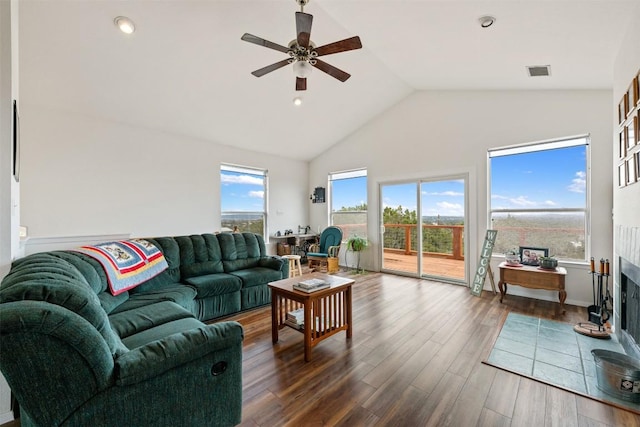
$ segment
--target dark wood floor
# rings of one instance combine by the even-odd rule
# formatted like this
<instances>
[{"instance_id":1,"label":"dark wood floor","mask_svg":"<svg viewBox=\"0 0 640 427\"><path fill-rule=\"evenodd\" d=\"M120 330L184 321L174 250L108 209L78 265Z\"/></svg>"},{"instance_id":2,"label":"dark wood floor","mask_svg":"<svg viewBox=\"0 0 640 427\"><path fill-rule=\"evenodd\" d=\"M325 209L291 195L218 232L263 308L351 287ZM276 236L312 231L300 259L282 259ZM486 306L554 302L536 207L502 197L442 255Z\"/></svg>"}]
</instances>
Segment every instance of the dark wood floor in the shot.
<instances>
[{"instance_id":1,"label":"dark wood floor","mask_svg":"<svg viewBox=\"0 0 640 427\"><path fill-rule=\"evenodd\" d=\"M354 288L354 331L352 340L347 341L343 332L314 347L312 362L303 362L303 334L288 328L281 331L279 344L271 344L269 307L231 317L245 327L243 407L243 426L498 426L640 426L640 416L482 364L489 351L507 313L511 311L575 323L584 320L584 308L567 305L567 313L561 316L558 304L508 295L502 305L498 297L486 292L479 298L471 296L467 287L376 273L356 277Z\"/></svg>"},{"instance_id":2,"label":"dark wood floor","mask_svg":"<svg viewBox=\"0 0 640 427\"><path fill-rule=\"evenodd\" d=\"M559 314L559 304L507 295L504 305L499 302L499 297L487 292L480 298L471 296L467 287L377 273L354 276L354 331L352 340L346 340L344 332L338 334L314 347L312 362L303 362L303 334L288 328L281 330L279 344L271 344L270 308L266 307L230 317L244 325L243 426L514 426L640 426L640 416L482 364L490 349L504 319L510 311L575 323L584 320L584 308L568 306L566 315Z\"/></svg>"}]
</instances>

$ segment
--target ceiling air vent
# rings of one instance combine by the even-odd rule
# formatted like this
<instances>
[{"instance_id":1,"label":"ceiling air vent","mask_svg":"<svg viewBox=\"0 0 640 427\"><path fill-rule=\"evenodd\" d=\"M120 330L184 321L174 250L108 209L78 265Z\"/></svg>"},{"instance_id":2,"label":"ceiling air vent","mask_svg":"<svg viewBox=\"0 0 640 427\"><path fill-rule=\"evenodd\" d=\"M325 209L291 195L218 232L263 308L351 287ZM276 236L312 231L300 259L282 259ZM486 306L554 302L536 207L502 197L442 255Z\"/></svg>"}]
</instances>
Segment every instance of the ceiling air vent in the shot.
<instances>
[{"instance_id":1,"label":"ceiling air vent","mask_svg":"<svg viewBox=\"0 0 640 427\"><path fill-rule=\"evenodd\" d=\"M547 76L550 76L550 68L549 64L544 66L526 66L529 77Z\"/></svg>"}]
</instances>

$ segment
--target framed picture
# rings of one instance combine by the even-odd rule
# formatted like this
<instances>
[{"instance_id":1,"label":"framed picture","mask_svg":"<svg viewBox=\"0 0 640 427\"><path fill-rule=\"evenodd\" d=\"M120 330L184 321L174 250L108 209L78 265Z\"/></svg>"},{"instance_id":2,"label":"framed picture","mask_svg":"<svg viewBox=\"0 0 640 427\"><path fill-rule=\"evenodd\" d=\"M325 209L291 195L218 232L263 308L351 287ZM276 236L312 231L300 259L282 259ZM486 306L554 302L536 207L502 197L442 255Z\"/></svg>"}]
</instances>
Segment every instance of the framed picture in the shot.
<instances>
[{"instance_id":1,"label":"framed picture","mask_svg":"<svg viewBox=\"0 0 640 427\"><path fill-rule=\"evenodd\" d=\"M627 139L627 151L636 145L636 137L635 122L638 118L634 117L629 121L629 123L625 128L626 135Z\"/></svg>"},{"instance_id":2,"label":"framed picture","mask_svg":"<svg viewBox=\"0 0 640 427\"><path fill-rule=\"evenodd\" d=\"M545 257L549 255L549 248L529 247L519 247L520 258L523 265L535 266L539 266L539 258L544 256Z\"/></svg>"},{"instance_id":3,"label":"framed picture","mask_svg":"<svg viewBox=\"0 0 640 427\"><path fill-rule=\"evenodd\" d=\"M640 71L639 71L636 77L636 93L637 97L636 98L636 104L640 106Z\"/></svg>"},{"instance_id":4,"label":"framed picture","mask_svg":"<svg viewBox=\"0 0 640 427\"><path fill-rule=\"evenodd\" d=\"M635 183L637 179L636 173L635 156L631 156L626 162L627 168L627 177L626 175L628 185L631 184Z\"/></svg>"},{"instance_id":5,"label":"framed picture","mask_svg":"<svg viewBox=\"0 0 640 427\"><path fill-rule=\"evenodd\" d=\"M20 136L19 117L17 105L17 101L15 99L13 102L13 132L12 151L13 173L14 179L19 183L20 167Z\"/></svg>"},{"instance_id":6,"label":"framed picture","mask_svg":"<svg viewBox=\"0 0 640 427\"><path fill-rule=\"evenodd\" d=\"M627 94L625 93L619 103L618 108L618 116L620 126L624 121L625 121L628 109L627 108Z\"/></svg>"},{"instance_id":7,"label":"framed picture","mask_svg":"<svg viewBox=\"0 0 640 427\"><path fill-rule=\"evenodd\" d=\"M619 187L623 187L627 185L626 170L627 170L625 162L623 161L618 167L618 177Z\"/></svg>"},{"instance_id":8,"label":"framed picture","mask_svg":"<svg viewBox=\"0 0 640 427\"><path fill-rule=\"evenodd\" d=\"M636 79L634 79L627 90L626 96L627 102L626 110L627 114L628 115L633 112L633 109L637 101L636 96Z\"/></svg>"},{"instance_id":9,"label":"framed picture","mask_svg":"<svg viewBox=\"0 0 640 427\"><path fill-rule=\"evenodd\" d=\"M627 154L627 147L626 128L622 128L619 134L619 142L618 140L619 148L619 159L623 159Z\"/></svg>"}]
</instances>

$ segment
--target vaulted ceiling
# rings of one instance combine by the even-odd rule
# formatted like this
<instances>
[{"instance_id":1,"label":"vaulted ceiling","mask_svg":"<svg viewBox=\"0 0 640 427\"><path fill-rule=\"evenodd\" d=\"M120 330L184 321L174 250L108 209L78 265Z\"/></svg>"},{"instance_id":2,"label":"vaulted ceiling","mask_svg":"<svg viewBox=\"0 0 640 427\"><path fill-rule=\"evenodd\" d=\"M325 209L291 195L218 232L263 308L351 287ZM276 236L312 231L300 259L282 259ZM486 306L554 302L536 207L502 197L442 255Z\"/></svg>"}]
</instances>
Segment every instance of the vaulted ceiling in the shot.
<instances>
[{"instance_id":1,"label":"vaulted ceiling","mask_svg":"<svg viewBox=\"0 0 640 427\"><path fill-rule=\"evenodd\" d=\"M362 37L363 49L327 56L322 59L353 75L344 84L316 69L308 79L308 91L302 92L303 106L294 107L295 78L289 66L257 79L250 72L283 59L285 54L239 40L245 31L285 46L295 37L295 12L301 10L294 0L26 0L19 3L20 101L24 104L67 111L183 135L217 143L309 161L416 90L499 90L612 89L612 65L623 35L640 3L636 0L501 0L313 0L303 9L314 16L311 39L317 46L356 35ZM116 29L112 19L123 14L136 23L136 33L127 36ZM551 77L528 77L526 65L551 65ZM490 28L482 28L477 18L491 14L497 21Z\"/></svg>"}]
</instances>

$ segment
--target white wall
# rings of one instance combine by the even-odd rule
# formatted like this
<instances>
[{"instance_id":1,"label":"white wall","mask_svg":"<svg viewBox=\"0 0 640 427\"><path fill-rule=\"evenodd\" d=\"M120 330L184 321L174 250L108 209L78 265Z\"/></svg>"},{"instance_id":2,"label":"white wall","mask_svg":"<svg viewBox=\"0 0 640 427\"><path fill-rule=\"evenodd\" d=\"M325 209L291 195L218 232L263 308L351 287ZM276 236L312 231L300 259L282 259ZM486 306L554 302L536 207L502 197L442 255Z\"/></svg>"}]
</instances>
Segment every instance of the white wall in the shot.
<instances>
[{"instance_id":1,"label":"white wall","mask_svg":"<svg viewBox=\"0 0 640 427\"><path fill-rule=\"evenodd\" d=\"M20 185L13 179L13 158L12 145L13 133L12 129L13 105L13 99L19 100L18 85L18 0L0 1L0 280L9 270L11 261L15 256L19 248L18 229L20 213L19 199ZM0 374L0 424L10 421L14 418L10 406L10 390L3 376Z\"/></svg>"},{"instance_id":2,"label":"white wall","mask_svg":"<svg viewBox=\"0 0 640 427\"><path fill-rule=\"evenodd\" d=\"M308 164L195 139L57 110L50 110L26 104L22 109L23 176L22 181L22 224L28 227L30 237L73 236L128 233L134 236L155 236L213 232L220 229L220 162L268 169L271 233L306 223L308 216Z\"/></svg>"},{"instance_id":3,"label":"white wall","mask_svg":"<svg viewBox=\"0 0 640 427\"><path fill-rule=\"evenodd\" d=\"M364 167L368 169L369 238L373 246L363 255L362 262L366 269L379 270L379 240L378 186L380 182L413 178L426 178L465 172L470 174L470 219L468 224L471 242L469 247L471 272L475 271L480 243L484 238L487 222L487 149L496 147L590 133L592 145L592 254L596 257L612 258L611 135L611 90L596 91L426 91L416 92L311 162L309 183L311 187L325 183L329 172ZM589 305L592 298L585 265L562 265L569 269L567 281L567 303ZM544 291L532 291L511 286L510 293L557 301L557 295ZM326 225L326 210L311 208L311 226ZM492 265L495 272L500 259L494 259ZM484 289L490 288L488 279Z\"/></svg>"}]
</instances>

